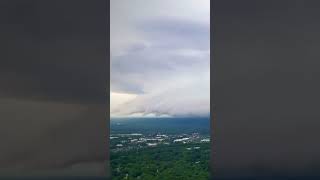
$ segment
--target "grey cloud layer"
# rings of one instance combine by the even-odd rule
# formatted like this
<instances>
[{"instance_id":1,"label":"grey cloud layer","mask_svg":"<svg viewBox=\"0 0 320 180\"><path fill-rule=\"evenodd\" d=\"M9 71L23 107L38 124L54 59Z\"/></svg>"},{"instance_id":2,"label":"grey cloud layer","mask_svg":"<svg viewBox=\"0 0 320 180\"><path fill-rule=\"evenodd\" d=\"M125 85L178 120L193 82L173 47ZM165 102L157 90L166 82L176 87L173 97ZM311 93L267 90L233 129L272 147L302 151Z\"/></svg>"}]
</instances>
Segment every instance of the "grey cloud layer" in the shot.
<instances>
[{"instance_id":1,"label":"grey cloud layer","mask_svg":"<svg viewBox=\"0 0 320 180\"><path fill-rule=\"evenodd\" d=\"M176 19L162 18L164 19L157 18L150 22L143 23L140 25L144 32L147 38L151 40L154 46L169 49L173 48L180 49L187 48L208 50L210 42L209 40L210 34L210 29L209 24L201 23L190 20Z\"/></svg>"},{"instance_id":2,"label":"grey cloud layer","mask_svg":"<svg viewBox=\"0 0 320 180\"><path fill-rule=\"evenodd\" d=\"M116 92L122 92L140 94L138 98L124 105L115 111L119 113L128 114L139 112L148 113L177 115L198 114L196 115L208 114L209 110L209 87L210 55L209 50L210 46L209 35L209 24L201 23L187 20L163 18L156 18L146 22L141 22L137 24L137 30L143 38L144 43L138 43L126 48L125 53L118 56L112 56L111 63L111 91ZM202 104L198 110L195 106L195 104ZM194 88L200 88L200 91L193 92ZM205 94L205 98L199 97L201 93Z\"/></svg>"}]
</instances>

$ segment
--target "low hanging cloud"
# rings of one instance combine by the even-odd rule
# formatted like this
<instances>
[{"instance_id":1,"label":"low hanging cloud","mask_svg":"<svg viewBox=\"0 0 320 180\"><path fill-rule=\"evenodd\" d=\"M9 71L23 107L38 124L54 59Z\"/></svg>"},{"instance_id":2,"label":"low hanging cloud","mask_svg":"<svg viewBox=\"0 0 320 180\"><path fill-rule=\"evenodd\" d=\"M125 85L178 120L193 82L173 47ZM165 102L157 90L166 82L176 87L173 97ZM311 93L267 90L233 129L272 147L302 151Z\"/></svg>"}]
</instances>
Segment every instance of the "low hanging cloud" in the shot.
<instances>
[{"instance_id":1,"label":"low hanging cloud","mask_svg":"<svg viewBox=\"0 0 320 180\"><path fill-rule=\"evenodd\" d=\"M147 94L142 95L137 98L126 103L121 105L118 109L114 109L112 113L119 115L133 115L137 113L142 113L143 115L154 114L158 116L162 115L177 116L205 116L209 115L210 109L210 96L208 99L207 93L209 93L209 87L202 86L198 86L198 88L202 88L201 92L199 91L195 91L194 84L190 84L181 87L183 88L170 88L166 91L162 92L158 92Z\"/></svg>"},{"instance_id":2,"label":"low hanging cloud","mask_svg":"<svg viewBox=\"0 0 320 180\"><path fill-rule=\"evenodd\" d=\"M140 43L134 44L126 48L126 52L120 55L111 57L111 91L114 92L134 94L138 95L135 99L131 100L110 110L112 115L125 116L138 113L145 115L151 114L177 116L201 116L208 115L210 111L210 55L209 50L210 46L209 35L209 24L201 23L193 21L180 19L158 18L149 21L137 23L136 27L143 39Z\"/></svg>"}]
</instances>

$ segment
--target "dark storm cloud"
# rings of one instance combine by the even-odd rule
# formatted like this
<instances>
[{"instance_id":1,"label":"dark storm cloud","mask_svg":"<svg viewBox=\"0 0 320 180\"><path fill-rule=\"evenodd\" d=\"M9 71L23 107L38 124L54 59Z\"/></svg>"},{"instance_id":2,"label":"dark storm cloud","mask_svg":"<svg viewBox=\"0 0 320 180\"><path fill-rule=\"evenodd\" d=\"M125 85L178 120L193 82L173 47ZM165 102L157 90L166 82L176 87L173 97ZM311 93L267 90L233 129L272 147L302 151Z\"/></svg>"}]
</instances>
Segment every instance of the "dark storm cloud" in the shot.
<instances>
[{"instance_id":1,"label":"dark storm cloud","mask_svg":"<svg viewBox=\"0 0 320 180\"><path fill-rule=\"evenodd\" d=\"M320 63L319 59L320 27L318 20L320 16L320 4L316 1L225 1L219 0L213 4L214 41L215 89L215 100L218 116L215 123L216 149L214 167L217 175L229 176L248 175L274 175L281 174L286 176L309 175L319 175L320 153L320 146L317 142L319 135L320 120L319 107L319 72Z\"/></svg>"},{"instance_id":2,"label":"dark storm cloud","mask_svg":"<svg viewBox=\"0 0 320 180\"><path fill-rule=\"evenodd\" d=\"M106 169L104 163L107 159L106 135L107 123L106 117L107 105L107 86L108 68L106 40L107 30L107 5L105 1L54 1L30 0L26 1L10 0L0 1L0 40L1 53L0 58L0 135L0 175L38 175L43 174L47 176L58 174L63 175L65 170L78 164L95 163L100 164L100 171L90 174L90 170L85 166L72 171L71 175L83 174L87 175L104 175Z\"/></svg>"}]
</instances>

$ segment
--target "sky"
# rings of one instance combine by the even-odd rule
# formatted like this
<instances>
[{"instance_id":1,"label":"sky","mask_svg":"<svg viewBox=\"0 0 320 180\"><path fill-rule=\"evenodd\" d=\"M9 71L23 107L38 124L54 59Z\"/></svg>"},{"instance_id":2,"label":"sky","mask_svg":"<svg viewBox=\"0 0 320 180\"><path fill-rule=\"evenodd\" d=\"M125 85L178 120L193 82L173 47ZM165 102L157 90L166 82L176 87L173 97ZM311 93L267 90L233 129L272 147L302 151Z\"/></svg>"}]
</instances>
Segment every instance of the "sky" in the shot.
<instances>
[{"instance_id":1,"label":"sky","mask_svg":"<svg viewBox=\"0 0 320 180\"><path fill-rule=\"evenodd\" d=\"M210 110L210 0L155 0L151 1L147 0L111 0L110 5L110 81L110 109L111 117L158 117L193 116L209 116Z\"/></svg>"}]
</instances>

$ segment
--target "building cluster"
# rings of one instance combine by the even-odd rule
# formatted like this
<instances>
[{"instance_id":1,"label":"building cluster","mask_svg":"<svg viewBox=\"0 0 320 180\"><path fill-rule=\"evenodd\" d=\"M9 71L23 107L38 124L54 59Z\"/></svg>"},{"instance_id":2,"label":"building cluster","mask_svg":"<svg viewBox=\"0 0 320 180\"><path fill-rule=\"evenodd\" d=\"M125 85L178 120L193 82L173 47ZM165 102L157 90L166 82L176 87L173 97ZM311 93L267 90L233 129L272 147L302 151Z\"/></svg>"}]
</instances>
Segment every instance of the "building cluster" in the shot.
<instances>
[{"instance_id":1,"label":"building cluster","mask_svg":"<svg viewBox=\"0 0 320 180\"><path fill-rule=\"evenodd\" d=\"M117 151L135 149L143 148L148 147L154 147L163 145L167 145L179 143L185 144L192 143L209 143L211 139L207 136L200 135L199 133L185 134L162 134L158 133L152 134L148 134L146 135L138 133L132 133L130 134L112 134L110 137L110 141L111 149Z\"/></svg>"}]
</instances>

